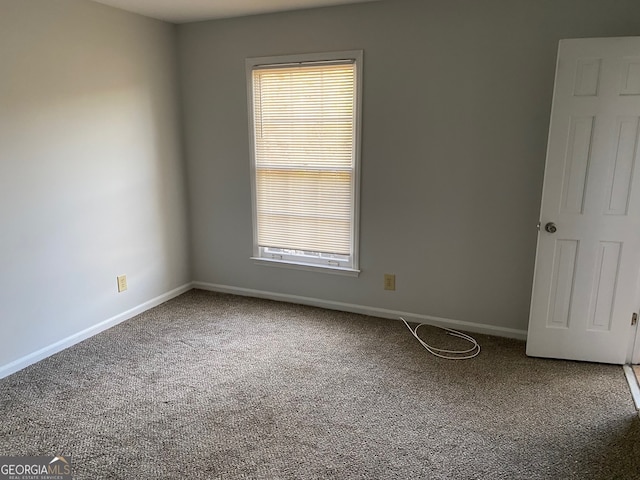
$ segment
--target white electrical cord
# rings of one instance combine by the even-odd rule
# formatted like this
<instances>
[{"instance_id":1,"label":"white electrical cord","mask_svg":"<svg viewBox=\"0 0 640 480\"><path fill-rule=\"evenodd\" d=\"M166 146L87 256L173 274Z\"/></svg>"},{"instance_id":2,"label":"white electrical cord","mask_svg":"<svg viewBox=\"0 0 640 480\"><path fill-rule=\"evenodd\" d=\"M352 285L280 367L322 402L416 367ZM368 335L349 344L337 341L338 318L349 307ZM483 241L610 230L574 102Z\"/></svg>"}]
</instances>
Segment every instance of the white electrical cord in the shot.
<instances>
[{"instance_id":1,"label":"white electrical cord","mask_svg":"<svg viewBox=\"0 0 640 480\"><path fill-rule=\"evenodd\" d=\"M426 325L424 323L417 325L414 330L403 317L399 317L411 332L412 334L429 353L440 358L451 360L461 360L475 358L480 352L480 346L474 338L464 333L452 329L446 328L436 327L446 331L448 335L460 338L471 343L472 347L466 350L449 350L432 347L425 342L418 336L417 332L420 327Z\"/></svg>"}]
</instances>

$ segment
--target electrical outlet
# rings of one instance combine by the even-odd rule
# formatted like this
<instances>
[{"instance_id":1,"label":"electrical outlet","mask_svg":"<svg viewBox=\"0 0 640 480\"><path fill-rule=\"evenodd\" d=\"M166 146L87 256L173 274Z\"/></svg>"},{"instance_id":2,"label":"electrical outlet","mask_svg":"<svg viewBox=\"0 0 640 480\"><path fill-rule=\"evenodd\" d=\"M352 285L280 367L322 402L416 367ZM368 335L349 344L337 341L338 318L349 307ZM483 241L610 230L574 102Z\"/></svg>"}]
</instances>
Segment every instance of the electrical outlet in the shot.
<instances>
[{"instance_id":1,"label":"electrical outlet","mask_svg":"<svg viewBox=\"0 0 640 480\"><path fill-rule=\"evenodd\" d=\"M395 274L385 274L384 277L384 289L387 290L395 291L396 287L395 286Z\"/></svg>"},{"instance_id":2,"label":"electrical outlet","mask_svg":"<svg viewBox=\"0 0 640 480\"><path fill-rule=\"evenodd\" d=\"M127 290L127 280L126 275L121 275L117 277L118 292L123 292Z\"/></svg>"}]
</instances>

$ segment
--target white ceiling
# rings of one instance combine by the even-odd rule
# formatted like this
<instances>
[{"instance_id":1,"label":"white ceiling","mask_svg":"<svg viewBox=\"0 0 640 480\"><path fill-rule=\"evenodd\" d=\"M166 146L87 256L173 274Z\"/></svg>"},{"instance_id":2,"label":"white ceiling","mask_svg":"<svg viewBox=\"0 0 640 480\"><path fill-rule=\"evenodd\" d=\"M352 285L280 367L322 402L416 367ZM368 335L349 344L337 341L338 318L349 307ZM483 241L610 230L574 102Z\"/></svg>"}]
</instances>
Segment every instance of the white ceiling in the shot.
<instances>
[{"instance_id":1,"label":"white ceiling","mask_svg":"<svg viewBox=\"0 0 640 480\"><path fill-rule=\"evenodd\" d=\"M376 0L93 0L101 3L146 16L174 23L181 23L220 18L224 18L301 9L344 4L367 2Z\"/></svg>"}]
</instances>

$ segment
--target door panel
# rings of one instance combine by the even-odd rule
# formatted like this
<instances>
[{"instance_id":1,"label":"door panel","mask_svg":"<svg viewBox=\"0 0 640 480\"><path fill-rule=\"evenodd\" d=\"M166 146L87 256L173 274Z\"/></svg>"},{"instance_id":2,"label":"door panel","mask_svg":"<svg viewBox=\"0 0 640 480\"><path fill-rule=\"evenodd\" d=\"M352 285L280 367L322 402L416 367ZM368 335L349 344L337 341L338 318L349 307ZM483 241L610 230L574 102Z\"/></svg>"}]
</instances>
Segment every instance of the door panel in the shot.
<instances>
[{"instance_id":1,"label":"door panel","mask_svg":"<svg viewBox=\"0 0 640 480\"><path fill-rule=\"evenodd\" d=\"M551 285L551 298L550 306L547 318L547 327L553 327L565 328L569 327L570 312L573 294L576 261L578 249L578 241L574 240L558 240L555 244L554 260L553 265L554 270Z\"/></svg>"},{"instance_id":2,"label":"door panel","mask_svg":"<svg viewBox=\"0 0 640 480\"><path fill-rule=\"evenodd\" d=\"M640 37L566 40L560 41L546 164L536 262L527 346L527 355L624 364L629 338L632 333L631 315L638 310L638 274L640 270L640 172L638 167L640 124ZM544 225L550 221L558 225L555 233L545 232Z\"/></svg>"},{"instance_id":3,"label":"door panel","mask_svg":"<svg viewBox=\"0 0 640 480\"><path fill-rule=\"evenodd\" d=\"M562 196L561 211L564 213L574 213L579 214L583 213L584 203L585 183L587 178L592 138L594 119L593 115L584 117L572 117L570 121L569 134L565 158L564 179L564 183L562 191Z\"/></svg>"}]
</instances>

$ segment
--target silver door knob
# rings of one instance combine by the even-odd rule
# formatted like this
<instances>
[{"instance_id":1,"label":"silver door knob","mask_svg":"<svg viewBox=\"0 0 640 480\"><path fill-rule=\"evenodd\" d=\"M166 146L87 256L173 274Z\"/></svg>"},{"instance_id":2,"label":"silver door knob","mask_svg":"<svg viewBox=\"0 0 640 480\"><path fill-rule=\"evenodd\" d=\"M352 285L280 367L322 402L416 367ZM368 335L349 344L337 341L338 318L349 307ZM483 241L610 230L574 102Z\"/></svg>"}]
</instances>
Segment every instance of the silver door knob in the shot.
<instances>
[{"instance_id":1,"label":"silver door knob","mask_svg":"<svg viewBox=\"0 0 640 480\"><path fill-rule=\"evenodd\" d=\"M549 233L555 233L557 230L555 223L551 222L549 222L545 224L545 231Z\"/></svg>"}]
</instances>

